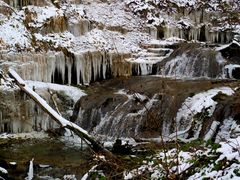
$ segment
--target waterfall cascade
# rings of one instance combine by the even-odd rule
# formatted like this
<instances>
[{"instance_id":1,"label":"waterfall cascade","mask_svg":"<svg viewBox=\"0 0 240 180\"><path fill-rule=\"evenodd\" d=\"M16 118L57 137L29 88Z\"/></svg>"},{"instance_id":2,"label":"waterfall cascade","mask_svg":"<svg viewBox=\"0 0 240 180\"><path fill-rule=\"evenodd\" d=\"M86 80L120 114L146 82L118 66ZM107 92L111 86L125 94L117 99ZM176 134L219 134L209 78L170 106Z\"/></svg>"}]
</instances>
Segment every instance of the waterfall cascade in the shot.
<instances>
[{"instance_id":1,"label":"waterfall cascade","mask_svg":"<svg viewBox=\"0 0 240 180\"><path fill-rule=\"evenodd\" d=\"M223 64L218 62L220 62L221 58L223 61L223 58L220 53L216 53L214 50L205 48L197 47L193 48L195 44L188 44L190 45L186 45L191 49L187 50L189 48L185 47L181 47L174 52L169 58L165 60L165 64L164 62L162 68L160 64L158 74L160 74L167 77L184 78L193 78L197 77L210 78L222 78L222 73Z\"/></svg>"},{"instance_id":2,"label":"waterfall cascade","mask_svg":"<svg viewBox=\"0 0 240 180\"><path fill-rule=\"evenodd\" d=\"M152 76L146 76L144 77L134 77L126 79L113 79L108 81L105 85L101 83L101 88L94 88L97 92L82 98L75 106L72 119L81 126L91 132L97 135L101 135L109 137L122 137L147 138L158 137L161 133L164 139L174 139L177 130L179 138L204 138L208 136L207 134L212 123L217 122L218 126L224 126L223 121L232 116L235 122L239 112L237 108L238 101L230 103L232 97L235 93L232 88L226 87L217 87L222 83L216 84L216 88L212 88L213 86L212 81L204 80L187 81L164 79ZM113 89L108 89L109 86L114 87Z\"/></svg>"},{"instance_id":3,"label":"waterfall cascade","mask_svg":"<svg viewBox=\"0 0 240 180\"><path fill-rule=\"evenodd\" d=\"M239 77L239 66L233 63L239 64L239 47L236 43L228 49L217 49L211 44L226 43L231 41L236 31L230 28L220 28L222 15L218 12L206 11L201 8L193 9L175 6L174 11L157 13L153 16L143 9L143 15L147 20L147 26L137 17L138 11L126 11L125 1L109 3L98 1L83 2L79 0L74 0L58 5L52 1L14 0L15 1L5 0L8 4L15 8L16 14L3 15L4 19L0 27L5 33L0 33L2 37L0 42L2 50L0 54L0 66L3 70L13 66L23 79L38 81L72 85L88 85L93 82L116 77L122 78L118 84L124 90L125 76L158 75L173 78L234 78ZM174 131L172 120L180 107L182 101L193 93L207 89L201 88L195 91L187 92L183 96L178 92L163 95L162 89L167 88L164 83L148 84L150 92L140 92L137 96L141 97L144 101L138 102L133 92L124 92L120 89L116 92L110 92L107 97L93 97L99 100L98 104L89 105L81 102L85 100L79 100L74 113L79 114L74 118L81 126L94 133L105 134L107 130L109 136L135 136L148 137L149 131L153 133L149 136L159 135L159 128L165 136ZM20 91L2 91L3 102L0 114L0 126L2 132L15 132L30 131L39 127L45 129L55 127L50 122L47 116L40 112L28 98L20 99ZM14 39L14 32L11 36L3 30L8 28L14 29L19 39L26 42L20 43ZM150 108L150 114L160 109L158 120L151 118L146 108ZM4 108L9 101L10 97L14 100L9 104L9 108ZM138 88L141 89L145 84L139 82ZM13 111L13 104L16 104L17 111ZM195 41L205 42L196 45ZM49 102L49 95L43 94L47 98ZM180 100L173 99L180 96ZM169 91L177 87L171 87Z\"/></svg>"}]
</instances>

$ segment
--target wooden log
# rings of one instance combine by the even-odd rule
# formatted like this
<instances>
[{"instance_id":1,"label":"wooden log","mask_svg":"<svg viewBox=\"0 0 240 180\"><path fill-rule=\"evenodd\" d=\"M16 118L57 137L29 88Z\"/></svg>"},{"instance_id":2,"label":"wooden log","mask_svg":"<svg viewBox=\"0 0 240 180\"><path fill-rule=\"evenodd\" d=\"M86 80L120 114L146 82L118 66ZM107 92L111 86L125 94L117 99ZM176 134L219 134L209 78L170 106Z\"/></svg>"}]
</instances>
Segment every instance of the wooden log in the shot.
<instances>
[{"instance_id":1,"label":"wooden log","mask_svg":"<svg viewBox=\"0 0 240 180\"><path fill-rule=\"evenodd\" d=\"M51 107L48 105L46 101L42 98L35 92L30 88L27 85L24 81L13 69L9 69L8 73L10 77L14 79L17 86L38 104L44 111L50 115L50 117L62 127L66 128L72 131L82 139L86 141L87 141L87 143L93 151L98 153L101 152L107 155L113 156L110 151L109 151L106 149L97 141L92 136L88 134L88 132L80 127L76 124L69 121L64 118L59 114Z\"/></svg>"},{"instance_id":2,"label":"wooden log","mask_svg":"<svg viewBox=\"0 0 240 180\"><path fill-rule=\"evenodd\" d=\"M55 100L53 96L53 93L49 88L48 91L50 95L52 101L58 114L61 115L60 111Z\"/></svg>"}]
</instances>

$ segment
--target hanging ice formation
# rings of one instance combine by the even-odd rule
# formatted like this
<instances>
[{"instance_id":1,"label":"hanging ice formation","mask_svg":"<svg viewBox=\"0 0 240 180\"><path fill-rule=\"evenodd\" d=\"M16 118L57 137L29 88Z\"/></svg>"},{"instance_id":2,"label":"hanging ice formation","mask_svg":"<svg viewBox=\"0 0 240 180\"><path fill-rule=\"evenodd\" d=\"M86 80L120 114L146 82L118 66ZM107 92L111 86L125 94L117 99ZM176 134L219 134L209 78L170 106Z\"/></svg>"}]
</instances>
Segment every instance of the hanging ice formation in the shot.
<instances>
[{"instance_id":1,"label":"hanging ice formation","mask_svg":"<svg viewBox=\"0 0 240 180\"><path fill-rule=\"evenodd\" d=\"M159 12L159 17L153 18L151 14L147 22L154 23L149 28L149 32L152 37L156 39L166 39L172 37L176 37L190 41L194 40L195 41L199 41L211 43L218 43L225 44L231 42L235 34L231 29L231 25L225 27L217 24L217 18L221 18L221 13L212 11L207 12L203 9L188 9L184 7L178 7L178 9L172 12L170 16L165 12ZM171 7L168 8L171 9Z\"/></svg>"},{"instance_id":2,"label":"hanging ice formation","mask_svg":"<svg viewBox=\"0 0 240 180\"><path fill-rule=\"evenodd\" d=\"M4 59L6 62L0 65L2 68L10 66L15 66L18 72L24 79L62 84L88 84L93 81L105 79L113 77L122 76L126 76L132 75L132 66L130 63L124 62L124 59L130 55L124 54L110 53L94 51L95 52L73 53L69 53L66 55L62 52L53 52L34 54L30 53L18 54L2 54L0 59ZM11 61L14 59L16 61ZM21 64L19 67L19 63Z\"/></svg>"},{"instance_id":3,"label":"hanging ice formation","mask_svg":"<svg viewBox=\"0 0 240 180\"><path fill-rule=\"evenodd\" d=\"M7 3L11 6L15 8L22 9L23 5L24 6L30 5L43 6L48 4L48 0L2 0Z\"/></svg>"},{"instance_id":4,"label":"hanging ice formation","mask_svg":"<svg viewBox=\"0 0 240 180\"><path fill-rule=\"evenodd\" d=\"M34 130L37 131L45 130L54 128L58 127L56 123L54 123L48 115L38 108L36 104L25 96L25 95L20 94L22 93L18 90L8 90L4 89L6 90L1 90L0 93L1 101L5 103L1 104L0 105L0 133L3 132L13 133L30 132Z\"/></svg>"}]
</instances>

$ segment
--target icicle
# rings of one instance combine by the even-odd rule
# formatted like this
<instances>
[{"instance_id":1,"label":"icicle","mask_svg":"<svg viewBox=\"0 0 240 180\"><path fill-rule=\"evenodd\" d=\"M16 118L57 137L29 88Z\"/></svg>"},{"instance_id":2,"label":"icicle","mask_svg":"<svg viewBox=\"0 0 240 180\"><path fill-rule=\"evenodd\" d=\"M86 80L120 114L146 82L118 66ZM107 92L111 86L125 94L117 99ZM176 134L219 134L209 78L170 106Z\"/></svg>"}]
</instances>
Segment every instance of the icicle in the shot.
<instances>
[{"instance_id":1,"label":"icicle","mask_svg":"<svg viewBox=\"0 0 240 180\"><path fill-rule=\"evenodd\" d=\"M157 34L158 34L157 29L156 27L152 26L150 27L149 28L149 32L150 36L154 39L158 39Z\"/></svg>"},{"instance_id":2,"label":"icicle","mask_svg":"<svg viewBox=\"0 0 240 180\"><path fill-rule=\"evenodd\" d=\"M29 166L28 177L24 179L28 180L32 180L34 176L33 164L34 158L30 161L30 162Z\"/></svg>"},{"instance_id":3,"label":"icicle","mask_svg":"<svg viewBox=\"0 0 240 180\"><path fill-rule=\"evenodd\" d=\"M139 66L140 66L141 74L138 75L148 75L152 73L152 66L154 65L145 63L140 63Z\"/></svg>"},{"instance_id":4,"label":"icicle","mask_svg":"<svg viewBox=\"0 0 240 180\"><path fill-rule=\"evenodd\" d=\"M0 132L4 132L4 126L2 116L3 118L2 114L2 111L0 111Z\"/></svg>"}]
</instances>

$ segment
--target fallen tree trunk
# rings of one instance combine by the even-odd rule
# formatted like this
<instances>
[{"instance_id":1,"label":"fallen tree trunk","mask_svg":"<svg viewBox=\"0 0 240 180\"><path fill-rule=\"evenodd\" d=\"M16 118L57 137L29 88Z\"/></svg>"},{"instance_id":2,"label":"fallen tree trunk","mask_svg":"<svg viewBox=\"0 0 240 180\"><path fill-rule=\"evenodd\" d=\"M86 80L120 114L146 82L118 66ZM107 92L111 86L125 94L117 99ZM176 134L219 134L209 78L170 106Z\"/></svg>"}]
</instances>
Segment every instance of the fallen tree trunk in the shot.
<instances>
[{"instance_id":1,"label":"fallen tree trunk","mask_svg":"<svg viewBox=\"0 0 240 180\"><path fill-rule=\"evenodd\" d=\"M14 70L10 69L9 69L8 73L10 77L14 79L17 82L15 82L19 88L32 98L42 109L52 117L54 121L58 123L60 126L68 129L72 131L82 139L85 141L87 141L87 143L94 152L101 152L105 154L110 155L112 156L111 152L106 149L90 135L89 136L88 132L77 125L76 124L69 121L64 118L59 114L51 107L47 104L48 103L30 88L28 87L24 81Z\"/></svg>"}]
</instances>

